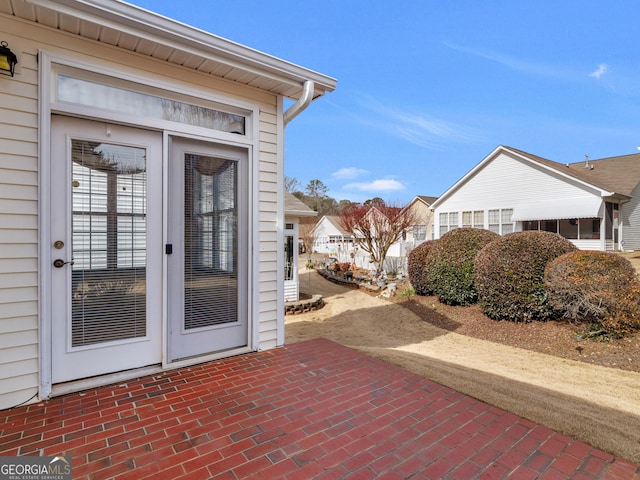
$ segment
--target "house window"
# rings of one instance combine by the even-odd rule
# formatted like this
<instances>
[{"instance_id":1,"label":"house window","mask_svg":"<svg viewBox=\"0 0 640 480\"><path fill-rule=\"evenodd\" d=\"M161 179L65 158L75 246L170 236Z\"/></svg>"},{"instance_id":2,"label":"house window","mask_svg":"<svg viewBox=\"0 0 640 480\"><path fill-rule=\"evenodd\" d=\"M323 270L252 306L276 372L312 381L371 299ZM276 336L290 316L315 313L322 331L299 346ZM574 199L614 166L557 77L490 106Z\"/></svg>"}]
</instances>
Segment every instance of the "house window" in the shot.
<instances>
[{"instance_id":1,"label":"house window","mask_svg":"<svg viewBox=\"0 0 640 480\"><path fill-rule=\"evenodd\" d=\"M439 214L440 225L439 228L439 233L440 237L449 231L459 227L459 212L444 212Z\"/></svg>"},{"instance_id":2,"label":"house window","mask_svg":"<svg viewBox=\"0 0 640 480\"><path fill-rule=\"evenodd\" d=\"M501 234L503 235L514 232L514 227L512 221L513 209L501 209Z\"/></svg>"},{"instance_id":3,"label":"house window","mask_svg":"<svg viewBox=\"0 0 640 480\"><path fill-rule=\"evenodd\" d=\"M514 230L513 224L511 220L513 213L513 209L493 209L488 211L488 229L496 233L504 235L513 232ZM523 230L527 230L526 225L527 222L523 222ZM537 225L534 229L537 229Z\"/></svg>"},{"instance_id":4,"label":"house window","mask_svg":"<svg viewBox=\"0 0 640 480\"><path fill-rule=\"evenodd\" d=\"M488 229L493 232L500 234L500 210L498 209L488 210Z\"/></svg>"},{"instance_id":5,"label":"house window","mask_svg":"<svg viewBox=\"0 0 640 480\"><path fill-rule=\"evenodd\" d=\"M485 211L482 210L478 211L474 211L473 214L473 227L478 228L484 228L484 212Z\"/></svg>"},{"instance_id":6,"label":"house window","mask_svg":"<svg viewBox=\"0 0 640 480\"><path fill-rule=\"evenodd\" d=\"M477 211L466 211L462 212L462 227L472 228L484 228L484 210L479 210Z\"/></svg>"},{"instance_id":7,"label":"house window","mask_svg":"<svg viewBox=\"0 0 640 480\"><path fill-rule=\"evenodd\" d=\"M413 228L413 236L414 242L420 241L421 242L426 240L426 225L414 225Z\"/></svg>"},{"instance_id":8,"label":"house window","mask_svg":"<svg viewBox=\"0 0 640 480\"><path fill-rule=\"evenodd\" d=\"M466 211L462 212L462 227L472 227L472 212L470 211Z\"/></svg>"},{"instance_id":9,"label":"house window","mask_svg":"<svg viewBox=\"0 0 640 480\"><path fill-rule=\"evenodd\" d=\"M441 237L448 231L449 227L449 214L447 213L440 213L439 216L439 237Z\"/></svg>"}]
</instances>

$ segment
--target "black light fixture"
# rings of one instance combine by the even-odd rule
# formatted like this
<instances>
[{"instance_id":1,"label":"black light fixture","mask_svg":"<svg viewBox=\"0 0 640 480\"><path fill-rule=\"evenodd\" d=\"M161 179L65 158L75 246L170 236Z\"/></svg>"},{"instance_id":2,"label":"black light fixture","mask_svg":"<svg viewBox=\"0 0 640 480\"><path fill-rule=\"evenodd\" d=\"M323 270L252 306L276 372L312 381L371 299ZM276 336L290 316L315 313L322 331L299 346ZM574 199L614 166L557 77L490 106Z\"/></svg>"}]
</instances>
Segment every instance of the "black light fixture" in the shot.
<instances>
[{"instance_id":1,"label":"black light fixture","mask_svg":"<svg viewBox=\"0 0 640 480\"><path fill-rule=\"evenodd\" d=\"M16 55L9 49L6 41L2 41L0 44L0 74L1 74L13 77L14 73L15 66L18 62Z\"/></svg>"}]
</instances>

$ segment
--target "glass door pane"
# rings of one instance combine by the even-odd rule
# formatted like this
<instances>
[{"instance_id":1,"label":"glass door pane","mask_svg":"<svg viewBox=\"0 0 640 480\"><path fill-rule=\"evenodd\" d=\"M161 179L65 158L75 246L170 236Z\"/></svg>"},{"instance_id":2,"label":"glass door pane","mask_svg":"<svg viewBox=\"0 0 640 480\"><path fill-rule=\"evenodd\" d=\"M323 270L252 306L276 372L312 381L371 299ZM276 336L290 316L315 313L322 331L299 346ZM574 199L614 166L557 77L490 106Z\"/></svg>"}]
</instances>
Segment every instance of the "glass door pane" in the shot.
<instances>
[{"instance_id":1,"label":"glass door pane","mask_svg":"<svg viewBox=\"0 0 640 480\"><path fill-rule=\"evenodd\" d=\"M147 188L146 173L146 151L142 148L72 139L72 254L73 258L72 283L72 323L71 328L72 348L112 341L146 336L146 238L147 234L146 209Z\"/></svg>"},{"instance_id":2,"label":"glass door pane","mask_svg":"<svg viewBox=\"0 0 640 480\"><path fill-rule=\"evenodd\" d=\"M186 153L184 170L185 180L184 192L185 196L184 206L184 329L188 330L234 322L238 321L238 227L237 184L238 179L237 162L208 156Z\"/></svg>"}]
</instances>

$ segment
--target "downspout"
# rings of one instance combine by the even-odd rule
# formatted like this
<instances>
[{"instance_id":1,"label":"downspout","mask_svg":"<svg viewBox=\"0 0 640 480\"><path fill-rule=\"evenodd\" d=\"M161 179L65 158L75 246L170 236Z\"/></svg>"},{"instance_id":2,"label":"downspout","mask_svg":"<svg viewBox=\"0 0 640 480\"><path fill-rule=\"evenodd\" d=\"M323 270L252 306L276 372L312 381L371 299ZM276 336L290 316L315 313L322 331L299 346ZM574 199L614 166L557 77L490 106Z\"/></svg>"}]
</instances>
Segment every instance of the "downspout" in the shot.
<instances>
[{"instance_id":1,"label":"downspout","mask_svg":"<svg viewBox=\"0 0 640 480\"><path fill-rule=\"evenodd\" d=\"M299 99L284 112L284 126L286 127L290 121L294 119L297 115L306 109L313 99L314 86L314 82L310 80L305 80L302 93Z\"/></svg>"}]
</instances>

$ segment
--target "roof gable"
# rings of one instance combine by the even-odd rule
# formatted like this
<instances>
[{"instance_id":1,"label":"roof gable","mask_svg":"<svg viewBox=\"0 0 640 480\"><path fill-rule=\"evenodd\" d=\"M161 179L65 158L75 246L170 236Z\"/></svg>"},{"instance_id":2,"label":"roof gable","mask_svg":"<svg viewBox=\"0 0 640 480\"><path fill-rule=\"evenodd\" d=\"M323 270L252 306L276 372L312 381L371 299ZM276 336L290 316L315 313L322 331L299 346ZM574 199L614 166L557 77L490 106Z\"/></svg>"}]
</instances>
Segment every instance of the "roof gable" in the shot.
<instances>
[{"instance_id":1,"label":"roof gable","mask_svg":"<svg viewBox=\"0 0 640 480\"><path fill-rule=\"evenodd\" d=\"M436 201L438 197L428 196L417 196L418 200L419 199L428 206L430 206Z\"/></svg>"},{"instance_id":2,"label":"roof gable","mask_svg":"<svg viewBox=\"0 0 640 480\"><path fill-rule=\"evenodd\" d=\"M331 226L343 236L350 237L352 236L350 232L346 231L340 224L339 217L337 216L329 216L325 215L317 222L312 231L314 231L320 227L323 223L327 223Z\"/></svg>"},{"instance_id":3,"label":"roof gable","mask_svg":"<svg viewBox=\"0 0 640 480\"><path fill-rule=\"evenodd\" d=\"M577 162L569 164L563 164L510 147L500 145L470 171L438 198L431 206L435 209L444 199L449 197L472 178L490 162L503 153L509 153L527 162L540 166L544 169L556 172L561 176L601 191L603 195L618 195L629 196L633 190L640 182L640 154L606 158L598 160L588 160L592 168L584 168L586 162Z\"/></svg>"}]
</instances>

